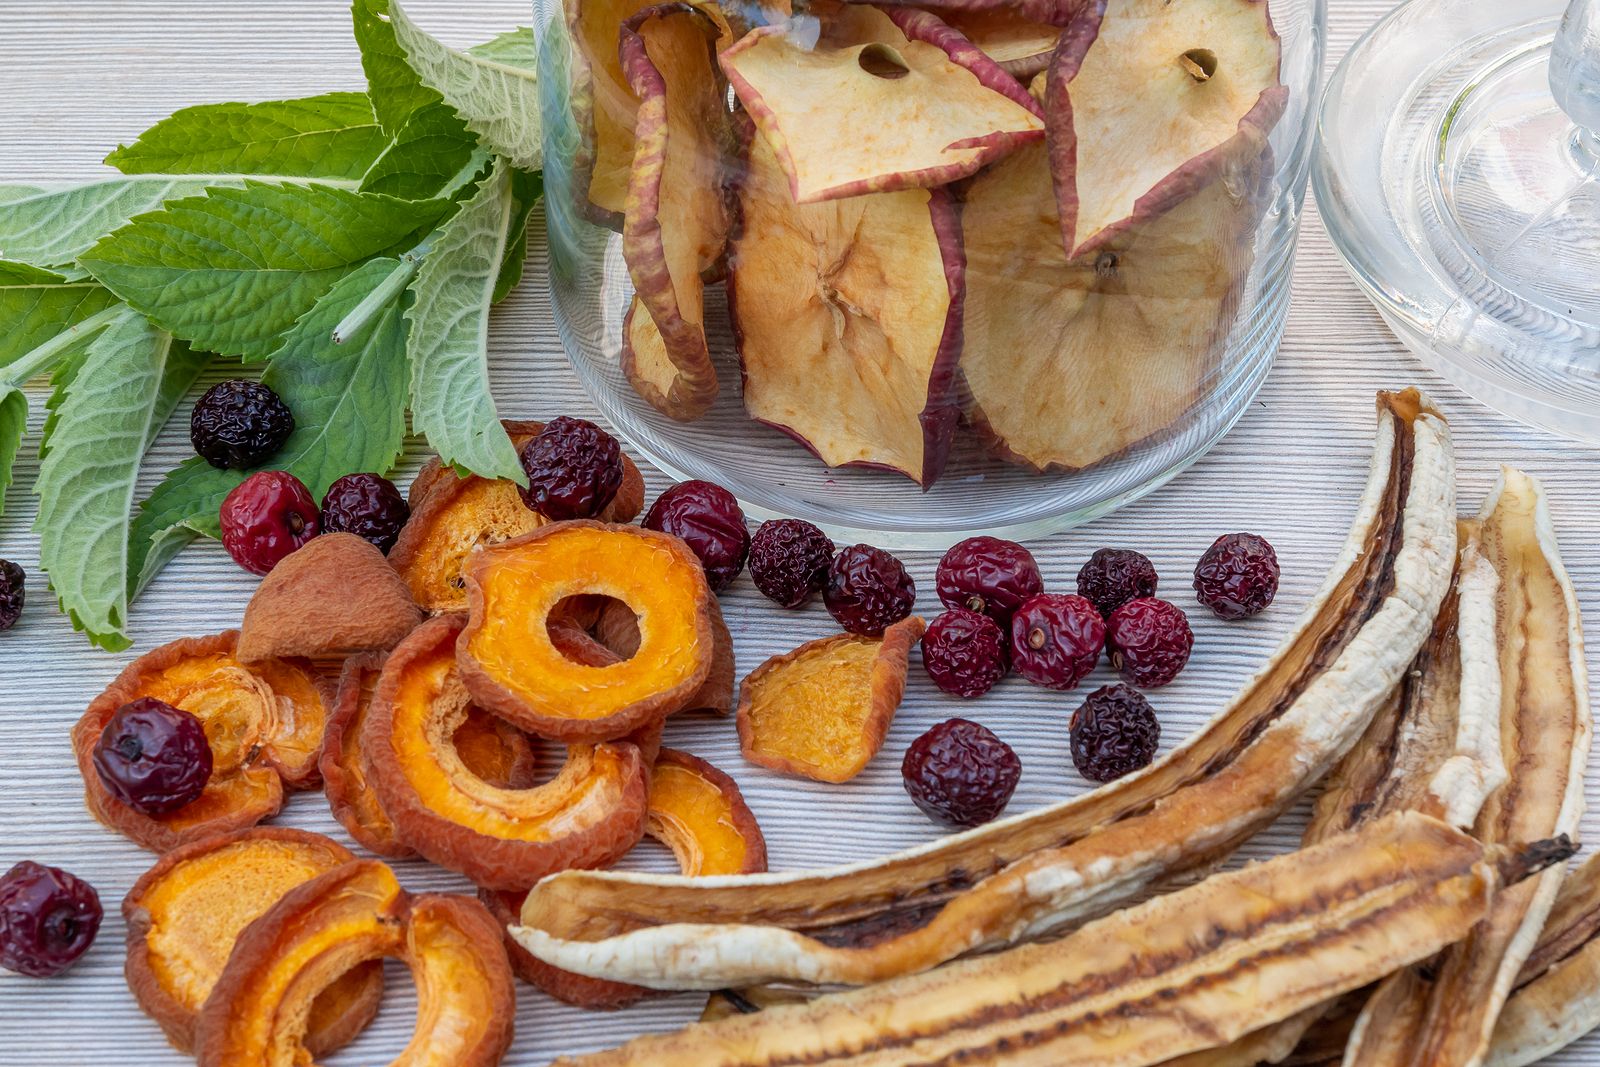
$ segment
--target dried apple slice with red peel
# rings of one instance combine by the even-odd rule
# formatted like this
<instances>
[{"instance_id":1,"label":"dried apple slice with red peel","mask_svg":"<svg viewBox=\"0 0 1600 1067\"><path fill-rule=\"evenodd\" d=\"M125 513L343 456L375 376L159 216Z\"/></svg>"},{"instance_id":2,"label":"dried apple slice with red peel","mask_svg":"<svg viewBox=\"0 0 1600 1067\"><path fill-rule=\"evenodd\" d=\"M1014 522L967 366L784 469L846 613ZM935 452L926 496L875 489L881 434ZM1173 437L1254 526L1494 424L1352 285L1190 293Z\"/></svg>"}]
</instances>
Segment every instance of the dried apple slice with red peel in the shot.
<instances>
[{"instance_id":1,"label":"dried apple slice with red peel","mask_svg":"<svg viewBox=\"0 0 1600 1067\"><path fill-rule=\"evenodd\" d=\"M621 229L634 150L634 135L638 103L624 74L617 44L620 24L650 4L648 0L570 0L565 6L571 46L570 60L570 105L583 141L573 161L574 185L580 208L592 222Z\"/></svg>"},{"instance_id":2,"label":"dried apple slice with red peel","mask_svg":"<svg viewBox=\"0 0 1600 1067\"><path fill-rule=\"evenodd\" d=\"M1059 26L1025 16L1012 6L995 8L957 9L936 12L944 22L960 33L1000 67L1024 85L1046 68L1062 31Z\"/></svg>"}]
</instances>

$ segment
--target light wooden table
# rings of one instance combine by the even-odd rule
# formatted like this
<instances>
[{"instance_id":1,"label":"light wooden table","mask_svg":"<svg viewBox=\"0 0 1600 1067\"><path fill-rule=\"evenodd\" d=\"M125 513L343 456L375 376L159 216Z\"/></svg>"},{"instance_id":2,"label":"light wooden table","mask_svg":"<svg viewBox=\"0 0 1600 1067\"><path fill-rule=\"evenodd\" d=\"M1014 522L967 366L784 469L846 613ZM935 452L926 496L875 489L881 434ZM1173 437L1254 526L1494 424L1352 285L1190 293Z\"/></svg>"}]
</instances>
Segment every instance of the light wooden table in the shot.
<instances>
[{"instance_id":1,"label":"light wooden table","mask_svg":"<svg viewBox=\"0 0 1600 1067\"><path fill-rule=\"evenodd\" d=\"M1294 305L1279 361L1258 401L1228 439L1178 481L1114 517L1034 546L1051 584L1068 588L1082 558L1101 544L1139 547L1156 561L1167 593L1187 604L1187 573L1198 553L1221 531L1255 529L1275 543L1285 568L1279 604L1255 621L1227 626L1196 614L1197 652L1184 677L1155 695L1168 748L1223 702L1278 644L1319 582L1344 536L1365 473L1374 389L1417 383L1431 391L1455 425L1463 507L1475 506L1504 460L1546 479L1567 561L1591 619L1600 619L1600 505L1595 495L1596 453L1510 423L1446 386L1402 350L1347 278L1313 212L1308 212L1300 251ZM0 180L46 182L94 178L106 151L179 107L202 102L290 97L363 85L343 0L0 0ZM19 629L0 637L0 868L25 857L67 866L98 885L109 911L98 945L68 977L43 983L0 973L0 1065L182 1065L123 987L119 900L152 857L94 823L83 810L67 732L85 705L132 656L95 653L51 608L31 526L34 501L14 487L0 525L0 553L28 569L31 607ZM882 756L857 780L841 788L780 779L740 760L731 721L673 722L667 742L702 754L737 777L766 830L774 870L862 858L932 838L938 832L907 803L898 778L899 752L929 724L959 713L981 718L1016 747L1026 767L1013 812L1085 790L1067 758L1066 720L1080 698L1046 693L1013 679L977 705L941 697L916 670ZM526 417L590 412L561 354L544 290L543 240L535 238L528 280L495 316L494 382L503 412ZM141 652L171 638L234 626L254 584L213 544L187 550L137 605L131 618ZM668 998L616 1015L579 1013L522 986L512 1064L534 1064L685 1022L699 1013L699 996ZM723 599L744 673L769 656L831 628L819 606L794 617L770 608L743 578ZM422 22L455 43L469 44L529 18L525 0L413 0ZM409 983L395 970L389 1000L376 1025L332 1064L385 1063L403 1043L413 1020ZM1330 52L1335 57L1389 5L1383 0L1332 0ZM318 793L294 797L280 821L342 836ZM400 876L412 888L466 889L464 881L420 863L403 863ZM1292 816L1251 844L1243 854L1257 857L1292 845L1300 822ZM934 555L908 555L925 615L938 610L931 590ZM180 417L160 440L152 467L163 468L188 451ZM669 870L666 851L648 844L627 859L630 865ZM1600 1040L1588 1040L1559 1062L1600 1064ZM31 485L35 463L24 458L18 484ZM34 434L42 417L43 389L35 389ZM1590 804L1600 800L1600 775L1591 775Z\"/></svg>"}]
</instances>

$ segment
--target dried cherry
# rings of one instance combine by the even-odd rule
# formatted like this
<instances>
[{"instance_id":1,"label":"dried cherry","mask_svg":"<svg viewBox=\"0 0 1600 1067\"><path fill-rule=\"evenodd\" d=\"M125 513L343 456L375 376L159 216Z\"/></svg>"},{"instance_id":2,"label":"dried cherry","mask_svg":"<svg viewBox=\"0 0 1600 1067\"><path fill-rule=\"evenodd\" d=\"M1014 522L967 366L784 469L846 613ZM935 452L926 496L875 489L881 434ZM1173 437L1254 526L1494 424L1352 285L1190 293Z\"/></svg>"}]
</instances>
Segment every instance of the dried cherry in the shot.
<instances>
[{"instance_id":1,"label":"dried cherry","mask_svg":"<svg viewBox=\"0 0 1600 1067\"><path fill-rule=\"evenodd\" d=\"M823 597L827 610L846 631L867 636L878 636L889 626L909 616L914 606L916 592L915 583L899 560L886 551L862 543L841 550L830 565Z\"/></svg>"},{"instance_id":2,"label":"dried cherry","mask_svg":"<svg viewBox=\"0 0 1600 1067\"><path fill-rule=\"evenodd\" d=\"M211 387L197 402L191 413L190 438L196 452L215 468L244 470L257 466L281 449L296 426L289 409L273 390L259 382L248 380L228 380Z\"/></svg>"},{"instance_id":3,"label":"dried cherry","mask_svg":"<svg viewBox=\"0 0 1600 1067\"><path fill-rule=\"evenodd\" d=\"M323 497L319 518L321 533L348 532L364 538L385 554L393 547L411 512L406 500L391 481L375 473L353 473L337 479Z\"/></svg>"},{"instance_id":4,"label":"dried cherry","mask_svg":"<svg viewBox=\"0 0 1600 1067\"><path fill-rule=\"evenodd\" d=\"M624 468L621 447L613 436L587 420L561 416L553 419L520 449L520 462L530 484L520 490L524 505L553 521L594 518L615 499L623 480Z\"/></svg>"},{"instance_id":5,"label":"dried cherry","mask_svg":"<svg viewBox=\"0 0 1600 1067\"><path fill-rule=\"evenodd\" d=\"M1077 593L1093 602L1106 619L1121 605L1131 600L1155 595L1158 584L1158 575L1151 561L1141 553L1132 550L1103 548L1094 552L1081 568L1077 576Z\"/></svg>"},{"instance_id":6,"label":"dried cherry","mask_svg":"<svg viewBox=\"0 0 1600 1067\"><path fill-rule=\"evenodd\" d=\"M223 545L233 559L244 569L258 575L265 575L285 557L314 538L320 531L319 509L304 484L292 474L282 471L263 471L252 475L229 493L222 504L219 515Z\"/></svg>"},{"instance_id":7,"label":"dried cherry","mask_svg":"<svg viewBox=\"0 0 1600 1067\"><path fill-rule=\"evenodd\" d=\"M982 724L956 717L933 727L909 745L902 762L902 782L915 805L933 820L958 827L973 827L990 821L1003 812L1020 778L1021 764L1013 749Z\"/></svg>"},{"instance_id":8,"label":"dried cherry","mask_svg":"<svg viewBox=\"0 0 1600 1067\"><path fill-rule=\"evenodd\" d=\"M0 633L13 628L23 612L26 593L25 585L26 577L24 570L18 565L8 560L0 559Z\"/></svg>"},{"instance_id":9,"label":"dried cherry","mask_svg":"<svg viewBox=\"0 0 1600 1067\"><path fill-rule=\"evenodd\" d=\"M797 608L824 588L834 549L833 543L815 524L797 519L780 519L763 522L752 539L749 558L752 580L762 594L783 608Z\"/></svg>"},{"instance_id":10,"label":"dried cherry","mask_svg":"<svg viewBox=\"0 0 1600 1067\"><path fill-rule=\"evenodd\" d=\"M1075 766L1084 777L1097 782L1108 782L1146 766L1153 760L1159 744L1160 728L1153 709L1143 695L1125 684L1116 684L1091 692L1071 718L1069 728L1071 754Z\"/></svg>"},{"instance_id":11,"label":"dried cherry","mask_svg":"<svg viewBox=\"0 0 1600 1067\"><path fill-rule=\"evenodd\" d=\"M1008 640L997 622L988 616L965 608L954 608L942 614L929 625L922 642L922 661L925 671L940 690L960 697L975 698L984 694L1004 677L1008 669Z\"/></svg>"},{"instance_id":12,"label":"dried cherry","mask_svg":"<svg viewBox=\"0 0 1600 1067\"><path fill-rule=\"evenodd\" d=\"M91 885L66 871L29 861L18 862L0 880L0 967L30 977L51 977L67 971L88 949L95 939L104 915L98 894Z\"/></svg>"},{"instance_id":13,"label":"dried cherry","mask_svg":"<svg viewBox=\"0 0 1600 1067\"><path fill-rule=\"evenodd\" d=\"M1132 683L1149 688L1165 685L1174 680L1189 660L1193 645L1193 635L1184 611L1169 602L1151 596L1128 601L1116 609L1107 621L1106 646L1111 665Z\"/></svg>"},{"instance_id":14,"label":"dried cherry","mask_svg":"<svg viewBox=\"0 0 1600 1067\"><path fill-rule=\"evenodd\" d=\"M1198 600L1220 618L1231 620L1249 617L1259 613L1273 602L1278 588L1280 570L1275 551L1263 537L1249 533L1235 533L1220 536L1200 559L1195 569L1194 584Z\"/></svg>"},{"instance_id":15,"label":"dried cherry","mask_svg":"<svg viewBox=\"0 0 1600 1067\"><path fill-rule=\"evenodd\" d=\"M1014 542L987 536L976 536L957 543L944 554L936 573L936 589L941 602L948 608L963 608L984 613L1003 626L1008 625L1012 616L1024 601L1043 592L1043 580L1035 559L1025 547Z\"/></svg>"},{"instance_id":16,"label":"dried cherry","mask_svg":"<svg viewBox=\"0 0 1600 1067\"><path fill-rule=\"evenodd\" d=\"M92 760L100 780L112 796L134 810L150 816L170 812L191 803L201 795L213 772L213 755L202 724L196 716L153 697L142 697L120 707L107 722L93 751Z\"/></svg>"},{"instance_id":17,"label":"dried cherry","mask_svg":"<svg viewBox=\"0 0 1600 1067\"><path fill-rule=\"evenodd\" d=\"M1011 621L1011 651L1013 667L1028 681L1051 689L1066 690L1076 687L1095 667L1105 640L1105 622L1092 602L1083 597L1069 594L1040 594L1029 599L1020 606Z\"/></svg>"},{"instance_id":18,"label":"dried cherry","mask_svg":"<svg viewBox=\"0 0 1600 1067\"><path fill-rule=\"evenodd\" d=\"M719 592L730 585L744 567L751 541L742 510L733 495L724 488L703 480L692 480L669 487L653 504L642 523L644 527L673 535L683 540L701 561L712 592Z\"/></svg>"}]
</instances>

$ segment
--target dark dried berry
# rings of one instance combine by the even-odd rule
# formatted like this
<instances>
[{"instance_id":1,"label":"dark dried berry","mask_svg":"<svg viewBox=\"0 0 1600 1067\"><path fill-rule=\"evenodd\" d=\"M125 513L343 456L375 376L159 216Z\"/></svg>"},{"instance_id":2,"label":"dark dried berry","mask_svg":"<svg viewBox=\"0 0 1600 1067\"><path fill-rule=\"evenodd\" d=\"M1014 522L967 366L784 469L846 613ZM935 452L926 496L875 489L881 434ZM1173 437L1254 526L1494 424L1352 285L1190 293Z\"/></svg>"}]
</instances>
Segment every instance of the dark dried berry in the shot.
<instances>
[{"instance_id":1,"label":"dark dried berry","mask_svg":"<svg viewBox=\"0 0 1600 1067\"><path fill-rule=\"evenodd\" d=\"M752 539L749 558L752 580L762 594L782 607L797 608L824 588L834 549L832 541L813 523L795 519L782 519L763 522Z\"/></svg>"},{"instance_id":2,"label":"dark dried berry","mask_svg":"<svg viewBox=\"0 0 1600 1067\"><path fill-rule=\"evenodd\" d=\"M1109 618L1114 610L1130 600L1155 595L1159 578L1151 561L1139 552L1121 549L1099 549L1093 553L1080 570L1077 577L1077 593L1090 600L1105 618Z\"/></svg>"},{"instance_id":3,"label":"dark dried berry","mask_svg":"<svg viewBox=\"0 0 1600 1067\"><path fill-rule=\"evenodd\" d=\"M968 719L954 718L933 727L913 742L903 757L902 774L905 789L918 808L935 821L961 827L973 827L990 821L1003 812L1020 778L1021 764L1012 748L985 727Z\"/></svg>"},{"instance_id":4,"label":"dark dried berry","mask_svg":"<svg viewBox=\"0 0 1600 1067\"><path fill-rule=\"evenodd\" d=\"M293 475L282 471L263 471L252 475L229 493L222 504L219 515L223 545L233 559L244 569L258 575L266 575L285 557L317 536L320 531L319 509L304 484Z\"/></svg>"},{"instance_id":5,"label":"dark dried berry","mask_svg":"<svg viewBox=\"0 0 1600 1067\"><path fill-rule=\"evenodd\" d=\"M1271 604L1278 589L1280 570L1275 551L1265 539L1251 533L1235 533L1219 537L1200 559L1195 570L1194 585L1199 601L1220 618L1232 620L1256 615Z\"/></svg>"},{"instance_id":6,"label":"dark dried berry","mask_svg":"<svg viewBox=\"0 0 1600 1067\"><path fill-rule=\"evenodd\" d=\"M107 723L92 753L93 764L105 789L127 806L146 815L158 815L182 808L202 795L213 769L212 751L198 717L155 698L145 696L120 707Z\"/></svg>"},{"instance_id":7,"label":"dark dried berry","mask_svg":"<svg viewBox=\"0 0 1600 1067\"><path fill-rule=\"evenodd\" d=\"M1043 580L1036 561L1026 548L1014 542L987 536L976 536L950 547L941 560L936 573L936 587L939 598L946 607L967 609L984 613L1005 627L1021 603L1043 591Z\"/></svg>"},{"instance_id":8,"label":"dark dried berry","mask_svg":"<svg viewBox=\"0 0 1600 1067\"><path fill-rule=\"evenodd\" d=\"M553 521L594 518L612 502L625 474L621 447L613 436L589 421L560 415L544 426L540 433L524 444L519 456L530 486L519 490L525 506Z\"/></svg>"},{"instance_id":9,"label":"dark dried berry","mask_svg":"<svg viewBox=\"0 0 1600 1067\"><path fill-rule=\"evenodd\" d=\"M320 529L321 533L346 532L362 537L386 554L393 546L410 515L410 510L406 500L391 481L375 473L357 473L344 476L335 481L324 496L320 512Z\"/></svg>"},{"instance_id":10,"label":"dark dried berry","mask_svg":"<svg viewBox=\"0 0 1600 1067\"><path fill-rule=\"evenodd\" d=\"M228 380L211 387L196 404L191 414L190 436L195 451L213 466L222 469L249 469L260 464L282 448L295 427L294 415L272 389L258 382L246 380Z\"/></svg>"},{"instance_id":11,"label":"dark dried berry","mask_svg":"<svg viewBox=\"0 0 1600 1067\"><path fill-rule=\"evenodd\" d=\"M1160 729L1153 709L1144 696L1127 685L1117 684L1091 692L1071 717L1069 728L1071 754L1075 766L1084 777L1096 782L1109 782L1146 766L1153 760L1159 745Z\"/></svg>"},{"instance_id":12,"label":"dark dried berry","mask_svg":"<svg viewBox=\"0 0 1600 1067\"><path fill-rule=\"evenodd\" d=\"M943 613L928 626L922 641L922 663L928 675L940 690L960 697L975 698L984 694L1004 677L1008 669L1008 640L998 623L986 615L963 608L956 608Z\"/></svg>"},{"instance_id":13,"label":"dark dried berry","mask_svg":"<svg viewBox=\"0 0 1600 1067\"><path fill-rule=\"evenodd\" d=\"M9 630L15 626L21 615L25 604L25 573L19 565L7 560L0 559L0 633Z\"/></svg>"},{"instance_id":14,"label":"dark dried berry","mask_svg":"<svg viewBox=\"0 0 1600 1067\"><path fill-rule=\"evenodd\" d=\"M44 978L62 974L81 958L95 940L104 913L97 893L90 884L63 870L28 861L16 863L0 880L0 967L29 977Z\"/></svg>"},{"instance_id":15,"label":"dark dried berry","mask_svg":"<svg viewBox=\"0 0 1600 1067\"><path fill-rule=\"evenodd\" d=\"M899 560L887 552L864 544L859 544L842 549L830 564L823 600L828 611L846 631L867 636L879 636L889 626L909 616L914 606L916 593L914 581Z\"/></svg>"},{"instance_id":16,"label":"dark dried berry","mask_svg":"<svg viewBox=\"0 0 1600 1067\"><path fill-rule=\"evenodd\" d=\"M644 527L672 534L685 541L704 566L708 583L715 593L730 585L744 567L751 541L742 510L730 492L710 482L692 479L669 488L653 504L642 523Z\"/></svg>"},{"instance_id":17,"label":"dark dried berry","mask_svg":"<svg viewBox=\"0 0 1600 1067\"><path fill-rule=\"evenodd\" d=\"M1193 634L1183 611L1169 602L1151 597L1132 600L1115 610L1107 622L1107 651L1111 665L1133 684L1148 688L1163 686L1175 679L1189 660L1193 645Z\"/></svg>"},{"instance_id":18,"label":"dark dried berry","mask_svg":"<svg viewBox=\"0 0 1600 1067\"><path fill-rule=\"evenodd\" d=\"M1011 625L1011 650L1013 667L1028 681L1051 689L1066 690L1076 687L1095 667L1105 640L1105 622L1093 604L1084 597L1067 594L1041 594L1024 602L1013 617Z\"/></svg>"}]
</instances>

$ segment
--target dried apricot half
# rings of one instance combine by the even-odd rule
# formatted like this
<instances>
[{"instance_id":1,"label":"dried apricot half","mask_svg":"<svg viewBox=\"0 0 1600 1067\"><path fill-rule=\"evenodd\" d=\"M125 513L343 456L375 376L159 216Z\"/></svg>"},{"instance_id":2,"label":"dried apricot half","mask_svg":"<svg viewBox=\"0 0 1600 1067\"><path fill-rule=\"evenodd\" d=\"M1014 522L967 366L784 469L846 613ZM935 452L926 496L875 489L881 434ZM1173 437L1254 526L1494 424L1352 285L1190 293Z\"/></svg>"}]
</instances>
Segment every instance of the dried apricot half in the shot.
<instances>
[{"instance_id":1,"label":"dried apricot half","mask_svg":"<svg viewBox=\"0 0 1600 1067\"><path fill-rule=\"evenodd\" d=\"M760 665L743 683L736 722L743 752L747 760L777 771L826 782L845 782L860 772L878 751L904 693L909 651L920 639L926 624L914 615L890 626L879 639L844 633L810 642Z\"/></svg>"},{"instance_id":2,"label":"dried apricot half","mask_svg":"<svg viewBox=\"0 0 1600 1067\"><path fill-rule=\"evenodd\" d=\"M533 734L571 743L615 739L687 707L709 678L715 653L710 590L698 558L679 538L643 528L586 521L553 523L515 540L481 550L468 563L469 620L457 650L464 682L475 701ZM631 658L600 667L564 655L550 639L548 619L562 601L577 595L602 595L621 601L638 617L639 647Z\"/></svg>"},{"instance_id":3,"label":"dried apricot half","mask_svg":"<svg viewBox=\"0 0 1600 1067\"><path fill-rule=\"evenodd\" d=\"M312 1001L344 974L379 957L397 958L411 967L420 1008L416 1030L397 1064L490 1067L500 1062L511 1042L515 1012L513 980L497 923L476 900L458 896L408 894L382 862L353 860L291 890L244 931L200 1014L196 1030L197 1061L203 1067L290 1067L311 1061L305 1042Z\"/></svg>"},{"instance_id":4,"label":"dried apricot half","mask_svg":"<svg viewBox=\"0 0 1600 1067\"><path fill-rule=\"evenodd\" d=\"M159 1024L171 1043L182 1052L192 1051L197 1014L219 978L240 933L291 889L357 858L348 849L321 835L291 828L260 827L211 837L165 854L133 887L121 906L127 929L126 980L141 1008ZM331 1052L350 1042L376 1015L383 990L382 966L374 960L344 974L313 1001L305 1041L308 1051L318 1055Z\"/></svg>"},{"instance_id":5,"label":"dried apricot half","mask_svg":"<svg viewBox=\"0 0 1600 1067\"><path fill-rule=\"evenodd\" d=\"M247 828L278 812L286 789L311 788L318 784L318 764L329 700L328 688L307 661L274 658L246 666L236 656L237 630L216 635L176 640L136 659L92 702L73 730L73 744L85 787L86 804L96 819L145 847L162 852L220 832ZM92 763L92 752L109 719L124 705L142 697L153 697L190 713L200 720L212 752L213 772L202 794L191 803L163 815L146 815L120 802L107 791Z\"/></svg>"}]
</instances>

